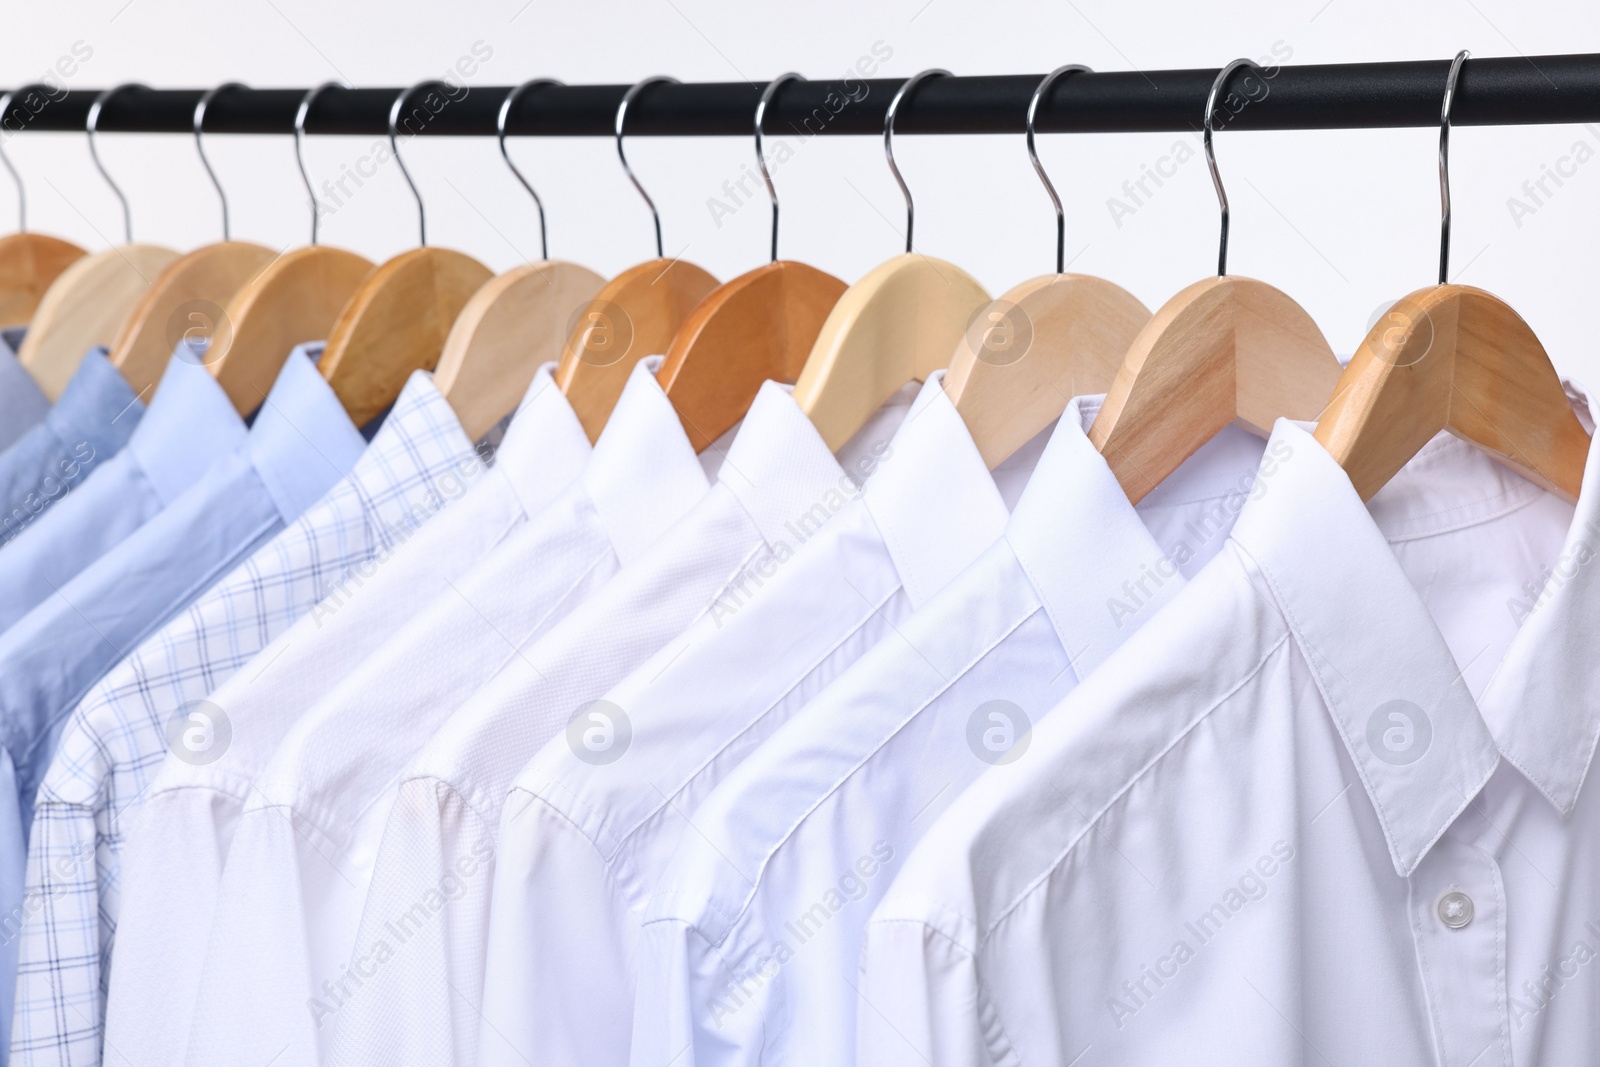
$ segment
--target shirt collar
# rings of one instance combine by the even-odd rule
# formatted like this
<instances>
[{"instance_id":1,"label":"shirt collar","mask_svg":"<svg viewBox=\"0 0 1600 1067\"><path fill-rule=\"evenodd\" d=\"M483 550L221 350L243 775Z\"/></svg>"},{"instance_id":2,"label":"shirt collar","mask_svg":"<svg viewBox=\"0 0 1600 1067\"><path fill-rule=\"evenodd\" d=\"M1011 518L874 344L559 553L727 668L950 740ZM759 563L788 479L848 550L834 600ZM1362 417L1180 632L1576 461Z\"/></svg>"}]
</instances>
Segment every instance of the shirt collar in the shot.
<instances>
[{"instance_id":1,"label":"shirt collar","mask_svg":"<svg viewBox=\"0 0 1600 1067\"><path fill-rule=\"evenodd\" d=\"M348 472L367 445L312 360L321 350L321 342L296 346L285 362L254 421L244 447L285 522L293 520Z\"/></svg>"},{"instance_id":2,"label":"shirt collar","mask_svg":"<svg viewBox=\"0 0 1600 1067\"><path fill-rule=\"evenodd\" d=\"M1414 502L1421 494L1461 489L1465 479L1438 468L1472 447L1441 435L1411 462L1424 470L1404 470L1365 506L1342 469L1305 428L1280 419L1269 442L1254 496L1245 506L1231 537L1250 562L1264 594L1275 601L1306 661L1382 825L1396 872L1406 878L1482 787L1498 763L1497 746L1438 627L1402 569L1374 515L1382 515L1400 537L1408 536L1424 512ZM1466 522L1484 521L1492 497L1504 512L1504 490L1530 485L1501 468L1502 474L1476 486L1478 500L1433 500ZM1561 710L1578 716L1583 701Z\"/></svg>"},{"instance_id":3,"label":"shirt collar","mask_svg":"<svg viewBox=\"0 0 1600 1067\"><path fill-rule=\"evenodd\" d=\"M21 364L16 355L16 349L20 343L20 330L0 330L0 416L7 421L0 428L0 449L14 440L27 430L42 422L51 405L48 399L27 370Z\"/></svg>"},{"instance_id":4,"label":"shirt collar","mask_svg":"<svg viewBox=\"0 0 1600 1067\"><path fill-rule=\"evenodd\" d=\"M708 490L708 479L673 407L654 376L664 358L657 355L641 359L632 370L623 391L596 443L583 475L585 487L620 561L625 564L639 555Z\"/></svg>"},{"instance_id":5,"label":"shirt collar","mask_svg":"<svg viewBox=\"0 0 1600 1067\"><path fill-rule=\"evenodd\" d=\"M1171 560L1155 539L1086 433L1099 411L1103 396L1084 396L1069 400L1005 529L1005 536L1039 598L1079 681L1086 677L1184 585L1183 560ZM1141 509L1227 496L1238 491L1240 476L1259 448L1240 433L1225 431L1187 459L1179 469L1141 503Z\"/></svg>"},{"instance_id":6,"label":"shirt collar","mask_svg":"<svg viewBox=\"0 0 1600 1067\"><path fill-rule=\"evenodd\" d=\"M169 502L197 480L215 460L236 450L247 436L246 425L209 369L195 360L176 354L168 361L148 408L126 445L161 502Z\"/></svg>"},{"instance_id":7,"label":"shirt collar","mask_svg":"<svg viewBox=\"0 0 1600 1067\"><path fill-rule=\"evenodd\" d=\"M457 497L482 466L451 405L434 383L432 371L414 369L383 423L349 473L346 484L353 486L373 516L376 537L387 547L416 528L448 500Z\"/></svg>"},{"instance_id":8,"label":"shirt collar","mask_svg":"<svg viewBox=\"0 0 1600 1067\"><path fill-rule=\"evenodd\" d=\"M734 495L769 545L792 538L791 530L833 515L860 492L859 484L845 471L792 396L792 387L768 380L763 383L718 469L717 480ZM894 430L886 421L874 419L866 428L882 447ZM847 445L853 455L870 455L874 442L858 434Z\"/></svg>"},{"instance_id":9,"label":"shirt collar","mask_svg":"<svg viewBox=\"0 0 1600 1067\"><path fill-rule=\"evenodd\" d=\"M557 364L553 361L538 368L494 455L494 462L507 478L527 514L535 514L569 484L576 473L582 470L592 451L590 442L569 402L554 381L553 372Z\"/></svg>"},{"instance_id":10,"label":"shirt collar","mask_svg":"<svg viewBox=\"0 0 1600 1067\"><path fill-rule=\"evenodd\" d=\"M911 605L919 608L1003 534L1008 516L999 491L958 412L943 389L944 370L933 374L919 391L904 421L876 457L869 451L862 461L873 463L862 494L892 560Z\"/></svg>"},{"instance_id":11,"label":"shirt collar","mask_svg":"<svg viewBox=\"0 0 1600 1067\"><path fill-rule=\"evenodd\" d=\"M1575 511L1560 556L1478 704L1501 752L1565 816L1572 813L1594 756L1600 724L1600 658L1593 653L1594 633L1600 629L1600 577L1593 572L1600 559L1600 446L1592 439ZM1593 436L1595 408L1581 385L1566 385L1582 424Z\"/></svg>"},{"instance_id":12,"label":"shirt collar","mask_svg":"<svg viewBox=\"0 0 1600 1067\"><path fill-rule=\"evenodd\" d=\"M61 443L69 447L84 443L91 447L96 455L107 456L114 454L126 443L144 412L144 404L107 356L106 349L97 347L87 353L60 396L45 418L45 424Z\"/></svg>"}]
</instances>

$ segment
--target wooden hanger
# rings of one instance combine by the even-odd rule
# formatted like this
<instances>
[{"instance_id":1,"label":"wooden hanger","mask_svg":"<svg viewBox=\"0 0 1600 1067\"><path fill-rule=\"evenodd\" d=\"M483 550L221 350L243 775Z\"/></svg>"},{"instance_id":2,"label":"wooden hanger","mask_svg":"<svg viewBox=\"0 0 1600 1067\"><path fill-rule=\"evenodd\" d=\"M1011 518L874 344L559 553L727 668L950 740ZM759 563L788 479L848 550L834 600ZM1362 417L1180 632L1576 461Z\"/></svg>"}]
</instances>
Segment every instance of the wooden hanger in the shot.
<instances>
[{"instance_id":1,"label":"wooden hanger","mask_svg":"<svg viewBox=\"0 0 1600 1067\"><path fill-rule=\"evenodd\" d=\"M1064 273L1064 209L1035 151L1035 116L1041 99L1061 76L1090 69L1080 65L1065 65L1049 73L1035 90L1027 111L1026 140L1029 157L1055 208L1057 227L1056 273L1021 282L985 308L957 346L943 385L991 471L1060 417L1072 396L1107 392L1133 340L1152 316L1142 303L1120 286L1093 276Z\"/></svg>"},{"instance_id":2,"label":"wooden hanger","mask_svg":"<svg viewBox=\"0 0 1600 1067\"><path fill-rule=\"evenodd\" d=\"M50 236L28 232L26 222L26 193L20 175L0 145L0 162L8 171L16 187L18 200L18 232L0 238L0 327L24 326L31 320L44 294L66 267L86 255L85 250L70 242ZM26 93L34 87L28 86L21 90L0 92L0 121L9 116L12 102L19 92Z\"/></svg>"},{"instance_id":3,"label":"wooden hanger","mask_svg":"<svg viewBox=\"0 0 1600 1067\"><path fill-rule=\"evenodd\" d=\"M124 219L125 245L77 259L59 273L40 299L17 357L49 399L58 399L86 353L95 346L111 346L123 324L162 271L179 256L176 250L133 242L129 204L99 159L94 136L104 104L121 91L145 88L132 82L103 91L93 102L85 125L92 161L121 203Z\"/></svg>"},{"instance_id":4,"label":"wooden hanger","mask_svg":"<svg viewBox=\"0 0 1600 1067\"><path fill-rule=\"evenodd\" d=\"M1207 98L1203 143L1222 212L1218 276L1188 286L1165 304L1135 338L1088 434L1135 505L1224 427L1236 423L1265 438L1278 417L1313 421L1325 406L1342 369L1312 317L1288 296L1261 281L1225 275L1229 209L1212 148L1212 114L1218 93L1230 75L1243 65L1258 69L1250 60L1236 60L1221 70Z\"/></svg>"},{"instance_id":5,"label":"wooden hanger","mask_svg":"<svg viewBox=\"0 0 1600 1067\"><path fill-rule=\"evenodd\" d=\"M1462 51L1450 66L1441 121L1440 160L1442 206L1440 284L1414 292L1394 305L1368 333L1340 379L1336 397L1319 421L1314 435L1345 470L1363 500L1368 500L1443 429L1472 443L1543 488L1571 502L1578 498L1591 440L1575 413L1549 357L1527 323L1503 301L1478 288L1447 284L1450 214L1447 156L1450 109L1458 74L1468 52Z\"/></svg>"},{"instance_id":6,"label":"wooden hanger","mask_svg":"<svg viewBox=\"0 0 1600 1067\"><path fill-rule=\"evenodd\" d=\"M701 268L679 258L665 259L659 212L627 162L623 142L625 117L628 106L641 90L657 83L676 83L678 79L654 75L630 87L619 104L614 121L617 150L625 173L652 212L658 257L626 270L611 279L575 317L554 376L592 442L597 439L638 359L665 352L692 310L718 285L716 278Z\"/></svg>"},{"instance_id":7,"label":"wooden hanger","mask_svg":"<svg viewBox=\"0 0 1600 1067\"><path fill-rule=\"evenodd\" d=\"M364 426L393 405L413 370L435 368L453 323L474 293L492 277L492 272L473 258L451 250L426 246L424 204L398 149L398 122L404 106L414 91L437 83L425 81L401 91L391 106L388 123L392 153L419 207L419 247L391 258L367 275L346 303L331 330L318 366L355 425Z\"/></svg>"},{"instance_id":8,"label":"wooden hanger","mask_svg":"<svg viewBox=\"0 0 1600 1067\"><path fill-rule=\"evenodd\" d=\"M590 302L605 282L591 270L569 262L549 260L543 201L511 158L506 146L506 123L512 108L523 92L539 86L561 84L553 79L536 79L513 88L502 102L497 121L499 147L507 164L534 201L540 221L541 261L520 266L489 280L471 296L451 326L434 374L434 383L448 401L469 437L476 441L513 408L526 391L538 366L559 357L569 332L572 310Z\"/></svg>"},{"instance_id":9,"label":"wooden hanger","mask_svg":"<svg viewBox=\"0 0 1600 1067\"><path fill-rule=\"evenodd\" d=\"M295 119L294 140L297 164L309 198L311 210L311 244L280 255L233 294L222 317L225 328L213 335L205 357L208 367L242 416L254 413L265 398L294 345L327 339L345 303L374 268L369 260L352 252L318 244L320 205L304 162L302 151L305 121L316 98L330 87L348 87L334 80L310 89L302 99Z\"/></svg>"},{"instance_id":10,"label":"wooden hanger","mask_svg":"<svg viewBox=\"0 0 1600 1067\"><path fill-rule=\"evenodd\" d=\"M793 396L831 449L840 449L890 396L910 381L921 381L946 366L976 312L990 299L976 279L952 264L913 252L914 203L893 156L892 141L897 106L922 79L950 74L942 70L926 70L906 79L890 102L885 120L885 155L907 205L906 253L879 265L847 289L830 312L795 383Z\"/></svg>"},{"instance_id":11,"label":"wooden hanger","mask_svg":"<svg viewBox=\"0 0 1600 1067\"><path fill-rule=\"evenodd\" d=\"M743 418L765 380L793 383L801 372L826 319L847 288L842 280L801 262L778 260L778 202L761 146L764 112L779 87L802 76L788 72L771 81L761 96L755 114L755 146L758 165L772 202L771 262L717 287L693 310L676 333L657 377L676 410L697 452L703 450Z\"/></svg>"},{"instance_id":12,"label":"wooden hanger","mask_svg":"<svg viewBox=\"0 0 1600 1067\"><path fill-rule=\"evenodd\" d=\"M226 83L205 92L195 106L193 124L197 151L221 201L223 240L184 254L167 266L140 299L113 341L109 358L139 395L145 397L158 383L177 344L183 338L211 340L228 329L224 309L232 297L275 258L274 251L260 244L231 240L226 196L205 154L203 144L203 122L206 109L216 94L243 86L239 83Z\"/></svg>"}]
</instances>

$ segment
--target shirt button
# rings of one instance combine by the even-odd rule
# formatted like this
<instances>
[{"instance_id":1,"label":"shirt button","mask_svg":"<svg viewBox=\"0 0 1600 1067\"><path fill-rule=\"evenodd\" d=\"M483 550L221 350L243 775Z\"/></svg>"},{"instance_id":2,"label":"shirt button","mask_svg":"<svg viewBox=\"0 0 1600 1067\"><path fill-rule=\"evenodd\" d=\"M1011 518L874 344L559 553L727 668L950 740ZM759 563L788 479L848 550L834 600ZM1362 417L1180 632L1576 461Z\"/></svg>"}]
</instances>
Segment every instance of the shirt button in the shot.
<instances>
[{"instance_id":1,"label":"shirt button","mask_svg":"<svg viewBox=\"0 0 1600 1067\"><path fill-rule=\"evenodd\" d=\"M1474 905L1472 899L1465 893L1458 891L1452 891L1443 895L1439 900L1437 910L1440 920L1450 929L1460 929L1469 925L1474 916Z\"/></svg>"}]
</instances>

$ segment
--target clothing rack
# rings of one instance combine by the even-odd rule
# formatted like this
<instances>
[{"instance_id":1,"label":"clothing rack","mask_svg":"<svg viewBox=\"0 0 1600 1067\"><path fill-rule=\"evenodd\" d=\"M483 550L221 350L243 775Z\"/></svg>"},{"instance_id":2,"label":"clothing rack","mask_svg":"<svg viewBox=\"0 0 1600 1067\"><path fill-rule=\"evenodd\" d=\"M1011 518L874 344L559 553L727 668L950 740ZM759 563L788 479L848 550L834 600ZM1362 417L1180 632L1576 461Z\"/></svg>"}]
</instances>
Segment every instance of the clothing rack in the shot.
<instances>
[{"instance_id":1,"label":"clothing rack","mask_svg":"<svg viewBox=\"0 0 1600 1067\"><path fill-rule=\"evenodd\" d=\"M1437 127L1449 59L1268 67L1264 96L1259 75L1240 70L1229 83L1236 96L1251 101L1227 122L1232 130ZM1600 122L1600 53L1472 59L1461 70L1451 123L1460 126ZM1130 132L1195 131L1218 68L1076 74L1059 80L1038 110L1037 127L1040 132ZM901 105L896 133L1022 133L1028 103L1043 74L931 78ZM747 136L765 82L654 84L629 105L629 136ZM769 107L766 129L774 133L878 135L900 79L864 78L851 71L832 79L788 83ZM508 117L507 132L518 136L610 136L626 85L543 86L523 94ZM203 89L128 88L106 101L98 127L103 132L189 133ZM446 85L445 107L425 110L422 93L413 94L404 132L430 135L493 136L499 107L511 87L473 87L456 78ZM218 93L206 110L206 133L290 134L305 89L239 88ZM0 121L6 131L81 131L99 90L56 87L19 89ZM330 91L319 95L305 125L309 134L384 134L398 87Z\"/></svg>"}]
</instances>

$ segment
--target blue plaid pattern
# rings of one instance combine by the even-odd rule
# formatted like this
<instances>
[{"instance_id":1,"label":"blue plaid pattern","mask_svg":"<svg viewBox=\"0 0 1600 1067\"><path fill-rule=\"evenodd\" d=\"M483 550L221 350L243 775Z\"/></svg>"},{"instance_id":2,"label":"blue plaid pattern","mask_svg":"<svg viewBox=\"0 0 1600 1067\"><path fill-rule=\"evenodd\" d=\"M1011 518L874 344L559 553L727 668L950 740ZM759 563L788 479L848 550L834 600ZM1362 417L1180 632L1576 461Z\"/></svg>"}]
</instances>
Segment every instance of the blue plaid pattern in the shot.
<instances>
[{"instance_id":1,"label":"blue plaid pattern","mask_svg":"<svg viewBox=\"0 0 1600 1067\"><path fill-rule=\"evenodd\" d=\"M120 663L74 710L38 795L28 852L25 896L20 915L0 916L0 938L22 938L10 1059L16 1065L96 1065L101 1063L104 1010L119 902L122 815L135 805L170 749L193 762L204 762L208 746L227 744L225 716L201 701L354 570L398 547L429 516L460 494L480 460L430 375L414 374L381 429L348 476L299 518Z\"/></svg>"}]
</instances>

